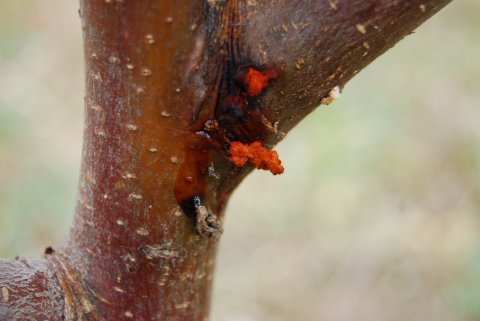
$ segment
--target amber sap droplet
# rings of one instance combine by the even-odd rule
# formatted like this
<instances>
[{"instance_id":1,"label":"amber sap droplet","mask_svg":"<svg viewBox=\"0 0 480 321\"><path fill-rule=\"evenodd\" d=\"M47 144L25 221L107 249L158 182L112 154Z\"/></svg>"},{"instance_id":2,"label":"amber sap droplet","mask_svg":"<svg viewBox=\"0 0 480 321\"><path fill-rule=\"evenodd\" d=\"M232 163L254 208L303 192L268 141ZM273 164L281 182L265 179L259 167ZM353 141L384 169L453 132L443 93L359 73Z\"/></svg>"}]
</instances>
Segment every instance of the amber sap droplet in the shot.
<instances>
[{"instance_id":1,"label":"amber sap droplet","mask_svg":"<svg viewBox=\"0 0 480 321\"><path fill-rule=\"evenodd\" d=\"M193 183L194 182L194 178L191 176L186 176L185 179L185 181L189 183Z\"/></svg>"}]
</instances>

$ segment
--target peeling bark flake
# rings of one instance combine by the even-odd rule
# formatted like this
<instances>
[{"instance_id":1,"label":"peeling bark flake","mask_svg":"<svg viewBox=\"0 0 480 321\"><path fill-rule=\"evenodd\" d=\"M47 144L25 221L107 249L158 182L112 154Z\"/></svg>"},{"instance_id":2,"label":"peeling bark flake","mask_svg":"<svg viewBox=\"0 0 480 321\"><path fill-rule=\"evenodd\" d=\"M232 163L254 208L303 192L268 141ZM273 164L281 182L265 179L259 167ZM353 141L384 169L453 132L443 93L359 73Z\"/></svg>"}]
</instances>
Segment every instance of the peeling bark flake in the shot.
<instances>
[{"instance_id":1,"label":"peeling bark flake","mask_svg":"<svg viewBox=\"0 0 480 321\"><path fill-rule=\"evenodd\" d=\"M218 241L223 232L223 229L221 223L213 213L204 206L198 206L196 210L196 228L199 234L206 237L210 238L215 241Z\"/></svg>"},{"instance_id":2,"label":"peeling bark flake","mask_svg":"<svg viewBox=\"0 0 480 321\"><path fill-rule=\"evenodd\" d=\"M4 302L8 302L9 300L9 291L7 287L2 287L2 297Z\"/></svg>"},{"instance_id":3,"label":"peeling bark flake","mask_svg":"<svg viewBox=\"0 0 480 321\"><path fill-rule=\"evenodd\" d=\"M326 105L330 105L336 99L340 97L341 93L340 88L339 86L335 86L328 94L328 96L321 99L321 104Z\"/></svg>"}]
</instances>

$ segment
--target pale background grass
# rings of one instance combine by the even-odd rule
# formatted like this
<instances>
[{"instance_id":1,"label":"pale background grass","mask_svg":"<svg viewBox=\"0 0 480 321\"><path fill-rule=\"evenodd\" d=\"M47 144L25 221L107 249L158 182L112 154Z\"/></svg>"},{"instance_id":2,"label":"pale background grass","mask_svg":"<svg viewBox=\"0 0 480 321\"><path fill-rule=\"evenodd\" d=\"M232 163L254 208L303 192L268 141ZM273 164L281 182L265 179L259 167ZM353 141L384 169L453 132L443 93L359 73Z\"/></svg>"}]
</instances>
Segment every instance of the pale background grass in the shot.
<instances>
[{"instance_id":1,"label":"pale background grass","mask_svg":"<svg viewBox=\"0 0 480 321\"><path fill-rule=\"evenodd\" d=\"M212 317L214 321L332 320L337 321L448 321L480 321L480 3L476 0L456 1L361 73L347 85L342 97L331 107L321 107L296 128L278 147L287 172L278 178L259 171L248 177L235 194L229 206L217 269ZM83 108L83 69L81 37L76 1L54 0L1 0L0 8L0 256L39 255L45 246L58 244L66 234L72 217L80 160Z\"/></svg>"}]
</instances>

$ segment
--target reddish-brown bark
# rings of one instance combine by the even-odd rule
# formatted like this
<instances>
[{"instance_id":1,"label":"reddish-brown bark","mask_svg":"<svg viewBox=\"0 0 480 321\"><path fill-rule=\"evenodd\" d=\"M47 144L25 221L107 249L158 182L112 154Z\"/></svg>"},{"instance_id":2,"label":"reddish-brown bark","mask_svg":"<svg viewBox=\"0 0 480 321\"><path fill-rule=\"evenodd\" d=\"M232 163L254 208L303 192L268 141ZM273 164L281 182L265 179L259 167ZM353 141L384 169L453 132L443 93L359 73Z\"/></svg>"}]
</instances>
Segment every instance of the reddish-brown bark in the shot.
<instances>
[{"instance_id":1,"label":"reddish-brown bark","mask_svg":"<svg viewBox=\"0 0 480 321\"><path fill-rule=\"evenodd\" d=\"M369 63L449 2L449 0L347 0L302 0L176 1L82 0L80 12L84 34L86 67L85 130L79 197L75 216L68 242L34 263L1 261L0 286L8 290L9 296L0 306L0 316L20 316L34 320L44 320L49 309L48 320L206 320L217 244L225 207L231 192L253 167L248 165L239 168L229 161L230 145L234 142L249 144L258 141L269 148L282 139L285 133L322 102L330 103L347 81ZM245 80L245 75L252 68L270 77ZM45 296L35 296L35 291L45 291Z\"/></svg>"},{"instance_id":2,"label":"reddish-brown bark","mask_svg":"<svg viewBox=\"0 0 480 321\"><path fill-rule=\"evenodd\" d=\"M51 267L45 259L37 259L17 258L17 260L6 260L0 259L0 320L62 320L64 309L64 294L56 277Z\"/></svg>"}]
</instances>

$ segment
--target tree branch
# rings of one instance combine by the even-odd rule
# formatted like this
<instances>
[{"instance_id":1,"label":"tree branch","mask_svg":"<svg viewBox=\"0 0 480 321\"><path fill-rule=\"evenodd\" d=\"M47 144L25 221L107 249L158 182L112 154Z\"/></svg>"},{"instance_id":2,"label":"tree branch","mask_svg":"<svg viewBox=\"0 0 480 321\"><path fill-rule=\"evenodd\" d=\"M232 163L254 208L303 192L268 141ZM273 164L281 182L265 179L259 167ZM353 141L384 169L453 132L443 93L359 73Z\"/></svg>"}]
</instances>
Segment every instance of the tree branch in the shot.
<instances>
[{"instance_id":1,"label":"tree branch","mask_svg":"<svg viewBox=\"0 0 480 321\"><path fill-rule=\"evenodd\" d=\"M81 0L80 12L84 34L86 67L85 132L79 197L73 226L67 243L56 251L48 251L49 266L44 260L35 261L34 267L16 262L2 261L5 272L0 273L0 282L7 290L8 305L0 305L0 316L20 315L40 319L46 305L51 307L50 320L59 320L60 310L66 320L205 320L208 316L210 292L217 241L221 233L224 208L234 188L255 166L277 174L283 171L275 153L267 150L284 137L285 133L322 102L330 104L347 81L372 61L445 5L450 0L350 0L202 1L198 0L178 1ZM33 298L37 287L53 295ZM14 279L12 275L25 276L22 280ZM58 299L62 288L63 303ZM53 269L57 278L50 276Z\"/></svg>"}]
</instances>

